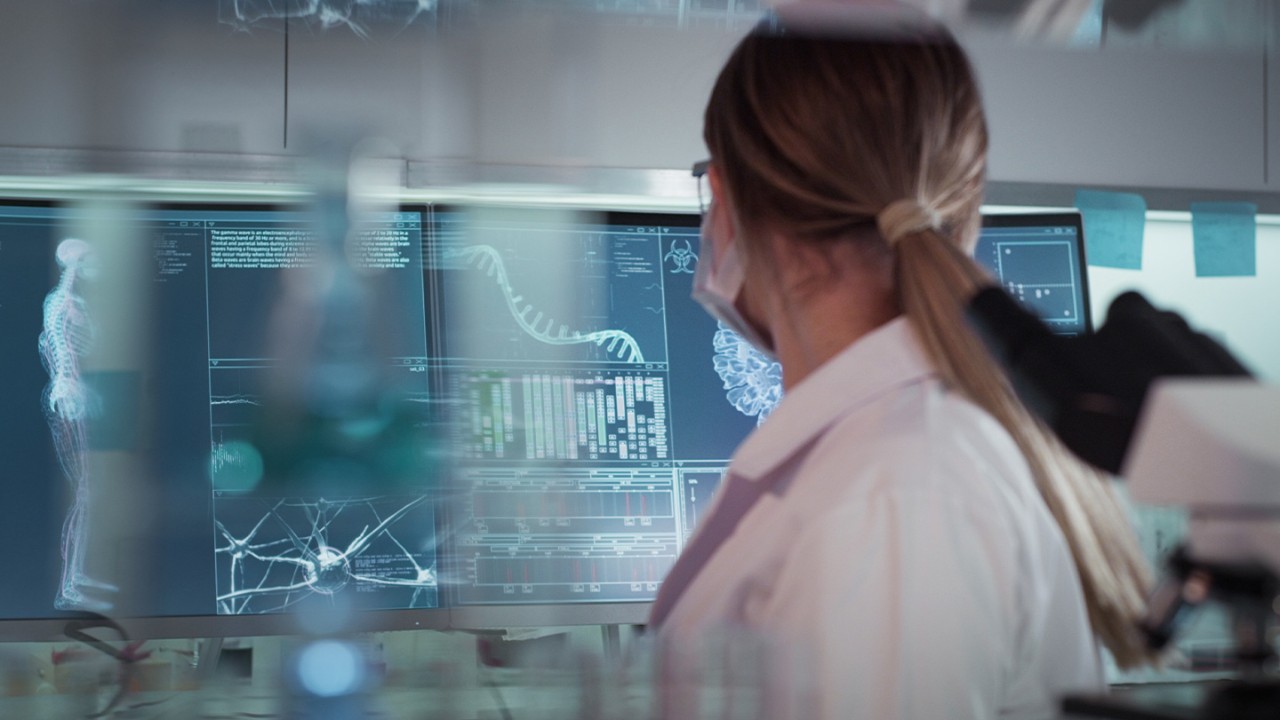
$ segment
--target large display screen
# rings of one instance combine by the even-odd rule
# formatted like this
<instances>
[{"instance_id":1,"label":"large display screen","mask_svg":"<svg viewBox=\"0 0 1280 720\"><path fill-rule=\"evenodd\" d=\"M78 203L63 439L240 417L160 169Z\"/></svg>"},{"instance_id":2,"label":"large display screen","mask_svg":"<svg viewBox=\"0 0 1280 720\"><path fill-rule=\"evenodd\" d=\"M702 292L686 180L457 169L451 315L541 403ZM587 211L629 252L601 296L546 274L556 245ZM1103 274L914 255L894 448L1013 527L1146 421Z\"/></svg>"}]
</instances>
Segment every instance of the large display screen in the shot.
<instances>
[{"instance_id":1,"label":"large display screen","mask_svg":"<svg viewBox=\"0 0 1280 720\"><path fill-rule=\"evenodd\" d=\"M698 216L605 214L573 217L546 211L435 210L428 265L444 301L436 356L452 402L451 445L458 455L450 546L453 600L460 605L651 601L738 445L768 409L743 399L747 385L767 381L747 359L755 352L724 331L690 298L698 248Z\"/></svg>"},{"instance_id":2,"label":"large display screen","mask_svg":"<svg viewBox=\"0 0 1280 720\"><path fill-rule=\"evenodd\" d=\"M376 611L495 605L642 602L652 599L736 446L769 408L755 390L749 352L689 299L698 246L696 217L403 209L362 228L347 265L365 280L346 290L328 274L312 215L290 209L201 205L142 208L111 224L146 268L126 276L103 257L105 226L88 209L9 203L0 207L0 330L5 338L0 454L6 460L0 522L4 542L35 549L17 557L0 604L0 619L56 618L65 611L88 610L148 617L272 615L317 599ZM390 386L411 427L434 428L422 441L443 448L447 460L419 477L369 487L350 463L300 471L273 460L272 443L296 429L263 415L273 407L297 408L318 385L343 398L352 378L371 371L351 358L373 358L379 386ZM374 347L359 352L323 341L335 325ZM111 336L124 327L142 356L119 358ZM121 457L145 458L127 489L113 463Z\"/></svg>"},{"instance_id":3,"label":"large display screen","mask_svg":"<svg viewBox=\"0 0 1280 720\"><path fill-rule=\"evenodd\" d=\"M0 447L0 543L11 549L0 620L55 618L77 608L149 617L278 615L316 601L368 610L431 610L635 604L650 601L703 513L736 447L781 398L781 368L706 314L690 297L699 251L698 215L599 213L547 209L408 207L369 216L350 237L325 240L324 218L286 208L185 205L142 208L113 223L117 237L97 237L107 225L89 211L46 204L0 203ZM976 256L1006 287L1064 334L1088 331L1087 299L1078 215L987 218ZM114 258L105 249L122 240L138 252ZM132 479L119 463L128 457L146 458ZM120 355L141 344L143 359ZM404 460L433 455L434 465Z\"/></svg>"},{"instance_id":4,"label":"large display screen","mask_svg":"<svg viewBox=\"0 0 1280 720\"><path fill-rule=\"evenodd\" d=\"M151 616L232 615L282 612L312 598L334 599L353 594L363 609L438 607L435 478L391 484L359 483L360 463L291 473L269 483L271 456L263 457L263 428L289 431L307 423L265 423L262 411L273 403L312 420L328 412L310 402L317 396L356 402L365 387L391 388L401 408L425 407L430 394L422 264L423 209L380 213L367 219L347 249L349 282L328 271L314 216L292 210L197 206L141 209L109 220L86 210L44 205L0 205L0 398L0 496L0 539L15 551L0 598L0 619L47 618L72 609ZM370 344L358 353L330 341L344 322L359 330L341 337ZM396 412L400 424L425 426L428 413ZM323 477L326 470L354 480L344 487ZM358 282L362 274L377 274L377 283Z\"/></svg>"},{"instance_id":5,"label":"large display screen","mask_svg":"<svg viewBox=\"0 0 1280 720\"><path fill-rule=\"evenodd\" d=\"M690 297L698 249L697 215L606 215L584 222L537 211L465 212L436 209L429 267L435 269L446 301L437 358L450 381L448 396L455 398L452 445L459 453L457 497L451 522L458 541L449 547L456 604L578 603L651 599L713 493L735 448L781 399L781 367L709 317ZM975 255L999 283L1062 334L1080 334L1090 329L1080 221L1076 214L987 216Z\"/></svg>"}]
</instances>

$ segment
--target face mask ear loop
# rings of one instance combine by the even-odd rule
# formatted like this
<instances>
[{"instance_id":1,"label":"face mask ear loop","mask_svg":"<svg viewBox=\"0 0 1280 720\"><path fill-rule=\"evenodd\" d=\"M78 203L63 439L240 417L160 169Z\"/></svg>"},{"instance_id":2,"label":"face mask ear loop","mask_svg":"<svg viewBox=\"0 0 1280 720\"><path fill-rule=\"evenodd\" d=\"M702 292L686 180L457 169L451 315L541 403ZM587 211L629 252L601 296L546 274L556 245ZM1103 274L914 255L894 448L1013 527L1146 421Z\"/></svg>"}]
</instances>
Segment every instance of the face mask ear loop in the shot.
<instances>
[{"instance_id":1,"label":"face mask ear loop","mask_svg":"<svg viewBox=\"0 0 1280 720\"><path fill-rule=\"evenodd\" d=\"M716 210L714 206L703 218L701 229L700 254L693 284L693 298L701 304L707 312L772 360L775 354L773 348L737 308L736 303L745 281L745 265L739 247L737 238L731 238L721 258L717 259L712 234Z\"/></svg>"}]
</instances>

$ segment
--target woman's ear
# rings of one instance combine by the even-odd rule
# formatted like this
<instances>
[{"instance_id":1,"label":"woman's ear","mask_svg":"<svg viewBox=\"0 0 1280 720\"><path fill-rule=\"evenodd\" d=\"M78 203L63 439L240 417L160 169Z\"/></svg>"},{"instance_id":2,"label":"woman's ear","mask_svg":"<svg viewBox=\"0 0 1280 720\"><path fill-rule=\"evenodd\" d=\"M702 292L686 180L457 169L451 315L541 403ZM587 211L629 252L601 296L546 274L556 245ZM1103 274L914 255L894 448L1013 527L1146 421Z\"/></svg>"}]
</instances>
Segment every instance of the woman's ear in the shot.
<instances>
[{"instance_id":1,"label":"woman's ear","mask_svg":"<svg viewBox=\"0 0 1280 720\"><path fill-rule=\"evenodd\" d=\"M726 252L729 245L736 240L736 225L727 196L723 192L723 183L714 165L708 170L708 177L712 190L712 201L705 218L706 230L703 238L709 242L717 260Z\"/></svg>"},{"instance_id":2,"label":"woman's ear","mask_svg":"<svg viewBox=\"0 0 1280 720\"><path fill-rule=\"evenodd\" d=\"M707 168L707 175L711 190L713 203L718 198L724 197L723 192L723 181L719 173L717 166L713 163Z\"/></svg>"}]
</instances>

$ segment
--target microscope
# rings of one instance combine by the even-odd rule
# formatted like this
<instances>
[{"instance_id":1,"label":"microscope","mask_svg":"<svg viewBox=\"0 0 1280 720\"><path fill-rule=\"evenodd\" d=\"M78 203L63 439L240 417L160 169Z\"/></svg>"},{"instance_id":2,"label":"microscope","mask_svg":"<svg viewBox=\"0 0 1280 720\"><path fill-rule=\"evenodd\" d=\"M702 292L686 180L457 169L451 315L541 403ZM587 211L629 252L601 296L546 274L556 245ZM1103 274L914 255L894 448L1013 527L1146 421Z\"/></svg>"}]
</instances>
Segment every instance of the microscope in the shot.
<instances>
[{"instance_id":1,"label":"microscope","mask_svg":"<svg viewBox=\"0 0 1280 720\"><path fill-rule=\"evenodd\" d=\"M1007 373L1020 398L1082 459L1106 472L1127 478L1132 499L1146 504L1185 506L1191 515L1186 541L1168 558L1164 581L1153 594L1142 629L1153 650L1165 649L1200 606L1213 601L1224 605L1232 618L1236 679L1212 690L1197 708L1180 708L1158 701L1150 705L1108 698L1067 698L1063 708L1069 717L1114 718L1203 718L1248 720L1280 717L1280 667L1276 652L1276 621L1280 611L1280 387L1261 384L1221 344L1193 329L1176 313L1158 310L1136 292L1115 299L1101 328L1091 336L1059 337L998 287L979 291L968 306L968 318Z\"/></svg>"}]
</instances>

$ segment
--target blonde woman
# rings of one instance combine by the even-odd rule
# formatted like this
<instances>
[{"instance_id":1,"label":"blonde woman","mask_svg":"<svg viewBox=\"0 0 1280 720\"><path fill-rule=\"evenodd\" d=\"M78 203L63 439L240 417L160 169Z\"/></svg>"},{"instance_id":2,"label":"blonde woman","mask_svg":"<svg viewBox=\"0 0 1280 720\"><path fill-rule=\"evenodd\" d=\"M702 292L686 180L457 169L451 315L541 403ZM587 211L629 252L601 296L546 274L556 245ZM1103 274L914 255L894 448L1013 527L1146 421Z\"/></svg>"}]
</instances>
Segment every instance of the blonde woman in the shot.
<instances>
[{"instance_id":1,"label":"blonde woman","mask_svg":"<svg viewBox=\"0 0 1280 720\"><path fill-rule=\"evenodd\" d=\"M813 667L820 718L1051 718L1063 693L1104 689L1100 644L1126 667L1148 659L1132 623L1142 612L1148 576L1126 516L1107 482L1072 459L1021 405L962 317L964 304L984 278L970 256L978 236L988 140L978 88L966 56L949 33L904 10L867 10L790 5L740 43L719 75L706 110L704 136L712 157L700 168L709 184L695 294L714 315L782 363L785 396L772 415L738 448L714 506L665 582L651 616L662 638L688 639L730 626L783 639L803 652Z\"/></svg>"}]
</instances>

